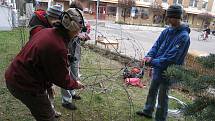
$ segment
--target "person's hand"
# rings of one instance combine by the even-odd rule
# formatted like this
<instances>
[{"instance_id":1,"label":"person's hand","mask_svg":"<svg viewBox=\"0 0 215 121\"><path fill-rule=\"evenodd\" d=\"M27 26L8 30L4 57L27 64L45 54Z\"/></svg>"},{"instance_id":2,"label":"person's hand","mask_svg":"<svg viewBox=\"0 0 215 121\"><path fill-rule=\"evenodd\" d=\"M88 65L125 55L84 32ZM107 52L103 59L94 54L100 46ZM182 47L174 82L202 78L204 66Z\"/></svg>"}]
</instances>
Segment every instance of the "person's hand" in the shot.
<instances>
[{"instance_id":1,"label":"person's hand","mask_svg":"<svg viewBox=\"0 0 215 121\"><path fill-rule=\"evenodd\" d=\"M91 39L90 38L88 34L83 32L81 34L80 32L78 36L82 41L86 41Z\"/></svg>"},{"instance_id":2,"label":"person's hand","mask_svg":"<svg viewBox=\"0 0 215 121\"><path fill-rule=\"evenodd\" d=\"M78 85L76 89L80 89L86 87L79 81L77 81Z\"/></svg>"},{"instance_id":3,"label":"person's hand","mask_svg":"<svg viewBox=\"0 0 215 121\"><path fill-rule=\"evenodd\" d=\"M152 58L150 57L144 57L141 61L141 67L145 65L146 66L150 66L150 64L152 60Z\"/></svg>"},{"instance_id":4,"label":"person's hand","mask_svg":"<svg viewBox=\"0 0 215 121\"><path fill-rule=\"evenodd\" d=\"M150 63L152 59L151 57L144 57L143 61L146 63Z\"/></svg>"}]
</instances>

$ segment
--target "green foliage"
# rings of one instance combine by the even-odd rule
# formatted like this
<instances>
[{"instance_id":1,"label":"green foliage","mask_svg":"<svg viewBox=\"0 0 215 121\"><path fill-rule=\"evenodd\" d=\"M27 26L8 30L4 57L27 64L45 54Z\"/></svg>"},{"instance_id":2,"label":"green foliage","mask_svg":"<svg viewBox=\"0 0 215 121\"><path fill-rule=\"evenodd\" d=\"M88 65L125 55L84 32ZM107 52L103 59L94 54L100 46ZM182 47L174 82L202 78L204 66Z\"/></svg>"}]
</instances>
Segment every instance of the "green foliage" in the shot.
<instances>
[{"instance_id":1,"label":"green foliage","mask_svg":"<svg viewBox=\"0 0 215 121\"><path fill-rule=\"evenodd\" d=\"M185 87L186 86L189 87L191 85L194 83L195 83L196 77L198 77L198 73L194 71L189 70L181 66L173 65L175 66L170 66L165 72L165 76L167 76L171 82L171 84L176 83L186 83Z\"/></svg>"},{"instance_id":2,"label":"green foliage","mask_svg":"<svg viewBox=\"0 0 215 121\"><path fill-rule=\"evenodd\" d=\"M198 99L194 101L194 103L189 105L184 111L184 114L187 116L191 116L196 118L197 120L198 121L213 121L215 118L215 106L214 102L209 100L210 99L204 98L198 98Z\"/></svg>"},{"instance_id":3,"label":"green foliage","mask_svg":"<svg viewBox=\"0 0 215 121\"><path fill-rule=\"evenodd\" d=\"M197 81L198 84L196 85L199 85L199 89L208 89L210 87L215 88L215 75L212 76L208 75L202 75L204 76L200 76L198 79L198 83Z\"/></svg>"},{"instance_id":4,"label":"green foliage","mask_svg":"<svg viewBox=\"0 0 215 121\"><path fill-rule=\"evenodd\" d=\"M126 24L126 22L122 21L117 21L114 23L121 24Z\"/></svg>"},{"instance_id":5,"label":"green foliage","mask_svg":"<svg viewBox=\"0 0 215 121\"><path fill-rule=\"evenodd\" d=\"M194 101L185 108L184 111L185 116L188 116L195 117L197 121L211 121L215 119L215 112L214 107L215 109L215 99L214 92L207 91L210 89L214 89L215 87L215 75L210 75L199 73L191 69L188 69L182 66L178 66L174 65L174 66L169 67L165 73L165 74L169 79L170 80L175 80L175 81L171 83L180 83L182 87L190 91L195 97ZM215 55L213 54L208 55L210 56L205 57L201 57L197 59L200 64L202 64L203 67L207 68L214 69L215 59Z\"/></svg>"},{"instance_id":6,"label":"green foliage","mask_svg":"<svg viewBox=\"0 0 215 121\"><path fill-rule=\"evenodd\" d=\"M207 87L211 87L209 86L215 87L215 76L205 75L201 75L196 72L197 71L187 69L181 66L175 66L177 65L169 67L165 73L165 74L169 79L171 82L172 83L179 83L183 85L184 87L192 92L199 93L202 91L206 91L204 90L209 88Z\"/></svg>"},{"instance_id":7,"label":"green foliage","mask_svg":"<svg viewBox=\"0 0 215 121\"><path fill-rule=\"evenodd\" d=\"M215 112L214 108L215 110L215 105L213 104L209 104L211 105L207 105L206 109L205 107L203 111L198 113L196 117L198 118L198 121L213 121L215 118Z\"/></svg>"},{"instance_id":8,"label":"green foliage","mask_svg":"<svg viewBox=\"0 0 215 121\"><path fill-rule=\"evenodd\" d=\"M215 68L215 54L209 54L211 55L204 57L200 57L196 59L204 66L202 67L213 69Z\"/></svg>"},{"instance_id":9,"label":"green foliage","mask_svg":"<svg viewBox=\"0 0 215 121\"><path fill-rule=\"evenodd\" d=\"M214 102L210 99L206 97L200 97L196 98L193 102L194 103L189 104L184 110L184 114L189 116L190 115L198 115L198 113L203 112L201 111L205 111L203 110L208 106L212 105L213 103Z\"/></svg>"}]
</instances>

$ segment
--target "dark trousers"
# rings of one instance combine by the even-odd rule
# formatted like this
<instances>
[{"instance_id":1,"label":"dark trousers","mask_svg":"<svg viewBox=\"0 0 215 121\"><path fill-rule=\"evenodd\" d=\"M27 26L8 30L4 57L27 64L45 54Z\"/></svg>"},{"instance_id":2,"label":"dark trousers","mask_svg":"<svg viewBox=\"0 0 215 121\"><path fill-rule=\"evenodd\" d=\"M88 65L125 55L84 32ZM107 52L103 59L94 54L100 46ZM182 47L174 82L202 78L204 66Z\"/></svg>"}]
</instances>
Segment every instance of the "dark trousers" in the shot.
<instances>
[{"instance_id":1,"label":"dark trousers","mask_svg":"<svg viewBox=\"0 0 215 121\"><path fill-rule=\"evenodd\" d=\"M152 80L150 86L146 102L143 110L145 114L152 115L153 112L155 107L157 96L158 98L158 103L156 112L155 117L155 121L166 121L168 110L168 99L169 85L170 87L169 81L162 77L163 73L163 72L158 69L159 70L154 69L153 72Z\"/></svg>"},{"instance_id":2,"label":"dark trousers","mask_svg":"<svg viewBox=\"0 0 215 121\"><path fill-rule=\"evenodd\" d=\"M24 104L28 107L31 112L31 113L37 121L56 121L55 114L55 113L48 98L48 96L46 92L39 94L35 94L24 91L19 90L7 84L7 87L11 94L18 99Z\"/></svg>"}]
</instances>

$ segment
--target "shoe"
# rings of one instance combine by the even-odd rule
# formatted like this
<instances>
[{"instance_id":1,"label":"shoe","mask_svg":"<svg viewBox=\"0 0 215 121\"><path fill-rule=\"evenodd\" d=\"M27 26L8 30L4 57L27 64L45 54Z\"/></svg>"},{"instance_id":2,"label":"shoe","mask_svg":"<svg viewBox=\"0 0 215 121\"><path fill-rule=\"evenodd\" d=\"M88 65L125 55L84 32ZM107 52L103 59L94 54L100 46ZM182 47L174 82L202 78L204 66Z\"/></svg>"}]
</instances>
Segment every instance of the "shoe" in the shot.
<instances>
[{"instance_id":1,"label":"shoe","mask_svg":"<svg viewBox=\"0 0 215 121\"><path fill-rule=\"evenodd\" d=\"M70 103L66 104L62 104L63 107L70 110L76 110L78 108L74 105L76 104Z\"/></svg>"},{"instance_id":2,"label":"shoe","mask_svg":"<svg viewBox=\"0 0 215 121\"><path fill-rule=\"evenodd\" d=\"M143 111L137 111L136 114L140 116L143 116L147 118L152 118L152 115L147 114Z\"/></svg>"},{"instance_id":3,"label":"shoe","mask_svg":"<svg viewBox=\"0 0 215 121\"><path fill-rule=\"evenodd\" d=\"M62 116L61 112L59 112L55 110L55 117L57 118Z\"/></svg>"},{"instance_id":4,"label":"shoe","mask_svg":"<svg viewBox=\"0 0 215 121\"><path fill-rule=\"evenodd\" d=\"M74 95L73 94L72 99L78 100L81 100L81 97L78 95Z\"/></svg>"}]
</instances>

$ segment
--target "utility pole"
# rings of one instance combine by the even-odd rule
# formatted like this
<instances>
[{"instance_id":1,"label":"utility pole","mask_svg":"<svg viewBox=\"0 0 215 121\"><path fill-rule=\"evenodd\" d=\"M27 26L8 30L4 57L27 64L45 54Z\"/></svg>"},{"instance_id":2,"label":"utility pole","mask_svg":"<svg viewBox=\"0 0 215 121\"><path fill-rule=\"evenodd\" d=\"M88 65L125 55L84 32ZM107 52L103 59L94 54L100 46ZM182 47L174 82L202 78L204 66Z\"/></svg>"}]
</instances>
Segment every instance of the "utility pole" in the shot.
<instances>
[{"instance_id":1,"label":"utility pole","mask_svg":"<svg viewBox=\"0 0 215 121\"><path fill-rule=\"evenodd\" d=\"M98 26L98 22L99 8L99 0L97 0L96 14L96 24L95 37L95 42L97 37L97 31L98 29L97 24ZM95 43L96 45L96 42Z\"/></svg>"}]
</instances>

